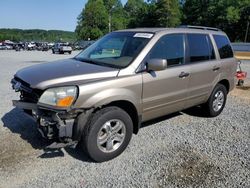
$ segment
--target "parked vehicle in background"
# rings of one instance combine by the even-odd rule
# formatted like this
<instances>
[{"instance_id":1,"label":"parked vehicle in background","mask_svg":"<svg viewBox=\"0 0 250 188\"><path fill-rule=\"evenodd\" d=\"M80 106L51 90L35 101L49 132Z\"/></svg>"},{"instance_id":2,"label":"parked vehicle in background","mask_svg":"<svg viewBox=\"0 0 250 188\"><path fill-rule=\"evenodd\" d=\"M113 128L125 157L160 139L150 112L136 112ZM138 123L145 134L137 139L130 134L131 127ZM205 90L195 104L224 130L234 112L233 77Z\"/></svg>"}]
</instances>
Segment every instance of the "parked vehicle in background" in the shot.
<instances>
[{"instance_id":1,"label":"parked vehicle in background","mask_svg":"<svg viewBox=\"0 0 250 188\"><path fill-rule=\"evenodd\" d=\"M48 45L44 45L43 47L42 45L42 51L48 51L49 50L49 46Z\"/></svg>"},{"instance_id":2,"label":"parked vehicle in background","mask_svg":"<svg viewBox=\"0 0 250 188\"><path fill-rule=\"evenodd\" d=\"M54 47L52 48L52 52L53 54L57 53L62 54L67 53L71 54L72 53L72 49L70 45L66 43L56 43Z\"/></svg>"},{"instance_id":3,"label":"parked vehicle in background","mask_svg":"<svg viewBox=\"0 0 250 188\"><path fill-rule=\"evenodd\" d=\"M0 45L0 50L7 50L7 46L5 45Z\"/></svg>"},{"instance_id":4,"label":"parked vehicle in background","mask_svg":"<svg viewBox=\"0 0 250 188\"><path fill-rule=\"evenodd\" d=\"M12 46L4 44L3 44L1 45L0 46L0 50L12 50L14 48Z\"/></svg>"},{"instance_id":5,"label":"parked vehicle in background","mask_svg":"<svg viewBox=\"0 0 250 188\"><path fill-rule=\"evenodd\" d=\"M29 42L31 43L28 43L26 47L27 47L27 50L31 51L36 49L37 47L35 43L33 42Z\"/></svg>"},{"instance_id":6,"label":"parked vehicle in background","mask_svg":"<svg viewBox=\"0 0 250 188\"><path fill-rule=\"evenodd\" d=\"M232 43L232 46L235 53L235 57L240 60L250 60L250 43Z\"/></svg>"},{"instance_id":7,"label":"parked vehicle in background","mask_svg":"<svg viewBox=\"0 0 250 188\"><path fill-rule=\"evenodd\" d=\"M91 45L96 41L93 40L91 41L79 41L74 44L74 50L83 50L90 46Z\"/></svg>"},{"instance_id":8,"label":"parked vehicle in background","mask_svg":"<svg viewBox=\"0 0 250 188\"><path fill-rule=\"evenodd\" d=\"M23 69L17 72L12 80L12 86L15 91L20 93L20 100L12 101L15 106L23 109L37 120L39 130L46 139L56 139L59 144L55 143L52 148L61 147L62 143L66 146L72 144L79 143L83 150L94 160L99 162L109 160L121 154L129 144L132 134L137 134L140 128L141 123L168 114L199 105L209 117L219 116L226 104L227 94L235 87L236 81L235 77L237 64L229 39L225 33L215 28L188 26L184 28L144 28L123 30L110 33L87 48L74 58L38 65ZM59 53L60 46L58 43L56 48Z\"/></svg>"}]
</instances>

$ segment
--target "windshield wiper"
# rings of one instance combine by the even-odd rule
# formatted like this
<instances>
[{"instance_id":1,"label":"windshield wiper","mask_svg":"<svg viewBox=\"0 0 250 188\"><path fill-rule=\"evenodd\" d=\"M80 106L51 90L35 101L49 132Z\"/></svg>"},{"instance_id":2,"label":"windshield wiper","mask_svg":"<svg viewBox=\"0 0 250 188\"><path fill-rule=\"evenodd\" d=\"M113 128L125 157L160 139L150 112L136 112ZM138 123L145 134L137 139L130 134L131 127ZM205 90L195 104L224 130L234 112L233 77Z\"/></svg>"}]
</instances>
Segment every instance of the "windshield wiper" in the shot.
<instances>
[{"instance_id":1,"label":"windshield wiper","mask_svg":"<svg viewBox=\"0 0 250 188\"><path fill-rule=\"evenodd\" d=\"M119 69L123 67L116 65L114 65L110 64L99 61L93 60L95 59L83 58L79 58L75 57L73 58L79 61L89 63L98 65L103 66L114 68L115 68Z\"/></svg>"}]
</instances>

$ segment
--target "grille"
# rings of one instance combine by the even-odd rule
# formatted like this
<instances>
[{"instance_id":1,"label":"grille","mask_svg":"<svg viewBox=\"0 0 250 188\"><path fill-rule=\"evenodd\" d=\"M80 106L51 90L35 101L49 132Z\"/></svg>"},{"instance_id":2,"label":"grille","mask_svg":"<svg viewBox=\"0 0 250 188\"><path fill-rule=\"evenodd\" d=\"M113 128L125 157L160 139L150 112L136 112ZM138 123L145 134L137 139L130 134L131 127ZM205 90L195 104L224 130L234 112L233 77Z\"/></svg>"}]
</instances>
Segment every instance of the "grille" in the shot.
<instances>
[{"instance_id":1,"label":"grille","mask_svg":"<svg viewBox=\"0 0 250 188\"><path fill-rule=\"evenodd\" d=\"M30 85L26 82L17 77L16 77L11 81L13 89L15 89L16 92L20 92L20 100L26 102L28 102L37 103L43 91L38 89L34 89L30 87ZM18 87L15 86L19 85L18 86Z\"/></svg>"}]
</instances>

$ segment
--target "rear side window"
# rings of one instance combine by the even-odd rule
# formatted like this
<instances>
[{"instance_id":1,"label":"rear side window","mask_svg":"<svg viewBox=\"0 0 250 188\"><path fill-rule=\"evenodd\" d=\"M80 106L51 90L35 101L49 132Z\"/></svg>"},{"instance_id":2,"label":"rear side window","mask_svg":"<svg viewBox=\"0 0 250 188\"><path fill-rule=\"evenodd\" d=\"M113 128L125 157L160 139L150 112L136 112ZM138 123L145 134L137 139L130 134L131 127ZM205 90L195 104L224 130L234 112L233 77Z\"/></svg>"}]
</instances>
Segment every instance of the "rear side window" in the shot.
<instances>
[{"instance_id":1,"label":"rear side window","mask_svg":"<svg viewBox=\"0 0 250 188\"><path fill-rule=\"evenodd\" d=\"M221 59L230 58L234 57L233 56L233 51L231 47L230 42L226 36L220 35L213 35L215 41L218 49L219 53Z\"/></svg>"},{"instance_id":2,"label":"rear side window","mask_svg":"<svg viewBox=\"0 0 250 188\"><path fill-rule=\"evenodd\" d=\"M151 59L157 58L163 59L167 59L168 65L168 67L183 64L184 62L184 35L182 34L168 34L159 39L159 40L155 45L151 51L149 55L150 60Z\"/></svg>"},{"instance_id":3,"label":"rear side window","mask_svg":"<svg viewBox=\"0 0 250 188\"><path fill-rule=\"evenodd\" d=\"M213 47L210 39L208 35L204 34L187 34L187 37L189 49L189 55L190 61L188 62L192 63L197 62L210 60L215 59L215 56Z\"/></svg>"}]
</instances>

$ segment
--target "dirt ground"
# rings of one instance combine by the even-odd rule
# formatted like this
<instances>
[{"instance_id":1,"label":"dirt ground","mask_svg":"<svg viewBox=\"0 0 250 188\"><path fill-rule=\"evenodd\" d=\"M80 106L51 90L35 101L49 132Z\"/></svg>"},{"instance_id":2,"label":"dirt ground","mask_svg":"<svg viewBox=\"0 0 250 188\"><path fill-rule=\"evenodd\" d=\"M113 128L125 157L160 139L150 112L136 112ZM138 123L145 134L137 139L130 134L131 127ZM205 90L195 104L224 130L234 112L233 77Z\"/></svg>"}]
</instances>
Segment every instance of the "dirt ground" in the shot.
<instances>
[{"instance_id":1,"label":"dirt ground","mask_svg":"<svg viewBox=\"0 0 250 188\"><path fill-rule=\"evenodd\" d=\"M250 103L250 80L248 80L250 79L246 80L243 86L236 86L236 88L229 94L233 96L239 97L245 100L249 100Z\"/></svg>"}]
</instances>

